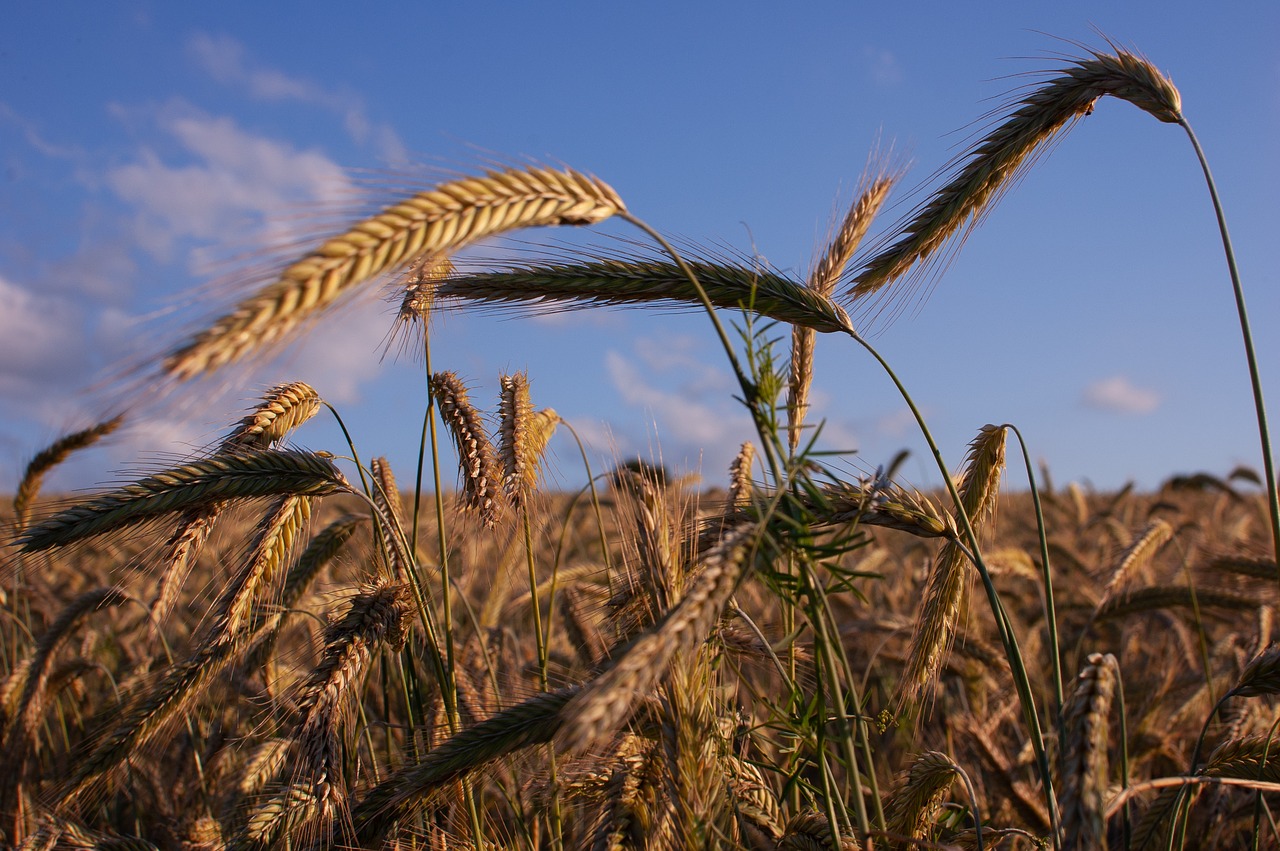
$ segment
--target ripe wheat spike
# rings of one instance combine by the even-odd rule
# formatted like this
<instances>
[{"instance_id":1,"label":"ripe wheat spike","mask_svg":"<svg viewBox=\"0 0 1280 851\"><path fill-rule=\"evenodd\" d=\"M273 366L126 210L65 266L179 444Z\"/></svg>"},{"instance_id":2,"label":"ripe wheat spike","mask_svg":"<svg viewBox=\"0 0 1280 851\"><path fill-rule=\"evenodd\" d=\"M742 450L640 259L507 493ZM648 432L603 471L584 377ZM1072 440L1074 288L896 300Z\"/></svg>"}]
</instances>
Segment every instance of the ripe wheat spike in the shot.
<instances>
[{"instance_id":1,"label":"ripe wheat spike","mask_svg":"<svg viewBox=\"0 0 1280 851\"><path fill-rule=\"evenodd\" d=\"M446 182L394 204L327 241L310 254L285 268L277 278L164 358L163 373L181 380L191 379L241 359L249 353L278 342L361 285L393 272L422 255L446 255L478 240L511 230L537 226L594 224L626 209L614 190L602 181L575 171L534 167L488 171L485 175Z\"/></svg>"}]
</instances>

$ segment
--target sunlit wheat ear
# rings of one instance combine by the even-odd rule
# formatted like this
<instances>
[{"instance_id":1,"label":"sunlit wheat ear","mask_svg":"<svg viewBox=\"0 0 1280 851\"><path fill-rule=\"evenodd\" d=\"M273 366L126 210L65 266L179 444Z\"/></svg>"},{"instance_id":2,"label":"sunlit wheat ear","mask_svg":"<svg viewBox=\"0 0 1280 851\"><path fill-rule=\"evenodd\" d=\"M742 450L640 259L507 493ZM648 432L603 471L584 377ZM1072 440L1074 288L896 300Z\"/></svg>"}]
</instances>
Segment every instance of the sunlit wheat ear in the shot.
<instances>
[{"instance_id":1,"label":"sunlit wheat ear","mask_svg":"<svg viewBox=\"0 0 1280 851\"><path fill-rule=\"evenodd\" d=\"M500 377L501 459L503 472L502 485L508 501L517 510L523 509L536 487L542 455L560 419L553 409L534 411L530 402L528 376L523 372Z\"/></svg>"},{"instance_id":2,"label":"sunlit wheat ear","mask_svg":"<svg viewBox=\"0 0 1280 851\"><path fill-rule=\"evenodd\" d=\"M6 691L11 689L17 696L11 711L7 715L5 727L0 733L0 763L10 768L0 780L0 790L10 781L22 775L23 760L30 749L38 747L37 729L46 705L46 695L53 656L67 640L73 630L88 615L106 608L120 606L128 600L124 593L114 588L99 588L80 595L62 611L39 639L32 654L13 672L17 678L12 683L6 682ZM6 715L4 703L0 703L0 718ZM8 798L0 791L0 802Z\"/></svg>"},{"instance_id":3,"label":"sunlit wheat ear","mask_svg":"<svg viewBox=\"0 0 1280 851\"><path fill-rule=\"evenodd\" d=\"M230 641L248 636L246 629L269 602L270 592L295 541L303 531L311 515L311 500L305 496L289 495L278 499L270 512L263 517L255 531L248 558L226 585L212 609L211 627L215 632L205 638L216 641Z\"/></svg>"},{"instance_id":4,"label":"sunlit wheat ear","mask_svg":"<svg viewBox=\"0 0 1280 851\"><path fill-rule=\"evenodd\" d=\"M378 457L371 460L370 469L375 485L373 492L374 499L388 516L403 524L406 518L400 492L393 472L388 461L385 457Z\"/></svg>"},{"instance_id":5,"label":"sunlit wheat ear","mask_svg":"<svg viewBox=\"0 0 1280 851\"><path fill-rule=\"evenodd\" d=\"M451 260L445 255L428 255L412 263L403 280L403 288L400 292L396 317L388 335L385 352L396 346L415 355L421 354L423 341L428 331L432 311L436 301L436 291L440 283L454 272L455 268ZM410 333L410 329L421 325L416 333Z\"/></svg>"},{"instance_id":6,"label":"sunlit wheat ear","mask_svg":"<svg viewBox=\"0 0 1280 851\"><path fill-rule=\"evenodd\" d=\"M240 449L266 449L284 440L291 431L309 420L320 410L323 400L315 389L305 382L296 381L277 385L271 388L264 394L260 403L244 417L223 442L220 451L228 451Z\"/></svg>"},{"instance_id":7,"label":"sunlit wheat ear","mask_svg":"<svg viewBox=\"0 0 1280 851\"><path fill-rule=\"evenodd\" d=\"M750 504L753 489L752 470L755 454L755 448L751 442L747 441L742 444L730 467L729 506L744 507Z\"/></svg>"},{"instance_id":8,"label":"sunlit wheat ear","mask_svg":"<svg viewBox=\"0 0 1280 851\"><path fill-rule=\"evenodd\" d=\"M478 240L515 229L538 226L594 224L626 209L622 201L606 183L574 171L532 167L524 169L513 168L446 182L394 204L323 243L314 252L284 269L279 277L171 353L163 362L163 372L182 381L205 374L279 341L359 287L401 267L419 256L449 254Z\"/></svg>"},{"instance_id":9,"label":"sunlit wheat ear","mask_svg":"<svg viewBox=\"0 0 1280 851\"><path fill-rule=\"evenodd\" d=\"M949 181L895 231L894 242L867 260L856 277L850 296L860 300L906 274L915 264L927 261L953 237L962 238L987 213L1003 191L1010 187L1040 152L1077 119L1090 113L1097 98L1108 95L1129 101L1163 122L1181 121L1181 97L1171 81L1141 57L1117 48L1115 54L1092 52L1091 57L1078 59L1059 75L1033 89L1016 102L1008 118L959 158Z\"/></svg>"},{"instance_id":10,"label":"sunlit wheat ear","mask_svg":"<svg viewBox=\"0 0 1280 851\"><path fill-rule=\"evenodd\" d=\"M320 396L308 383L298 381L281 384L271 388L264 394L259 404L238 423L220 445L218 452L233 452L255 449L267 449L283 441L291 431L312 418L318 411L322 403ZM225 506L219 502L184 512L167 542L163 559L164 568L156 598L152 605L152 633L156 635L178 602L183 585Z\"/></svg>"},{"instance_id":11,"label":"sunlit wheat ear","mask_svg":"<svg viewBox=\"0 0 1280 851\"><path fill-rule=\"evenodd\" d=\"M439 299L550 307L648 304L685 306L693 310L704 306L700 295L681 267L673 262L640 258L602 258L582 263L551 263L513 267L505 270L453 276L437 289ZM852 324L844 310L831 300L780 274L759 268L718 262L691 260L688 264L712 305L735 310L748 309L760 315L825 332L848 331Z\"/></svg>"},{"instance_id":12,"label":"sunlit wheat ear","mask_svg":"<svg viewBox=\"0 0 1280 851\"><path fill-rule=\"evenodd\" d=\"M415 763L403 767L371 789L351 812L357 839L362 847L371 847L385 836L395 822L412 815L425 805L429 796L450 781L495 759L530 746L550 741L562 724L565 705L581 690L577 685L555 691L542 693L464 730L435 748Z\"/></svg>"},{"instance_id":13,"label":"sunlit wheat ear","mask_svg":"<svg viewBox=\"0 0 1280 851\"><path fill-rule=\"evenodd\" d=\"M727 531L719 544L701 556L699 564L701 570L692 580L680 601L655 627L635 641L609 669L588 684L566 709L567 724L557 735L558 748L579 753L612 734L627 721L638 702L654 689L677 653L690 652L706 639L736 589L747 573L759 529L753 524L744 524Z\"/></svg>"},{"instance_id":14,"label":"sunlit wheat ear","mask_svg":"<svg viewBox=\"0 0 1280 851\"><path fill-rule=\"evenodd\" d=\"M948 540L933 563L899 689L899 700L916 705L936 681L946 653L965 607L965 598L974 568L958 542ZM971 521L975 534L981 533L994 513L1000 478L1004 467L1006 433L1004 427L985 425L970 446L964 479L959 488L962 504Z\"/></svg>"},{"instance_id":15,"label":"sunlit wheat ear","mask_svg":"<svg viewBox=\"0 0 1280 851\"><path fill-rule=\"evenodd\" d=\"M826 851L833 848L831 826L827 816L815 810L809 810L794 815L786 824L782 838L777 843L777 851ZM838 847L840 851L860 851L860 845L852 836L842 835Z\"/></svg>"},{"instance_id":16,"label":"sunlit wheat ear","mask_svg":"<svg viewBox=\"0 0 1280 851\"><path fill-rule=\"evenodd\" d=\"M831 242L810 275L807 284L808 288L824 298L829 298L898 177L898 175L871 177L850 208ZM802 426L806 417L813 374L814 329L797 325L792 329L792 345L790 365L790 380L787 403L788 417L788 436L791 452L795 452L799 445Z\"/></svg>"},{"instance_id":17,"label":"sunlit wheat ear","mask_svg":"<svg viewBox=\"0 0 1280 851\"><path fill-rule=\"evenodd\" d=\"M1117 661L1111 654L1092 654L1077 679L1075 691L1064 708L1064 722L1068 737L1060 752L1060 808L1065 850L1104 848L1106 833L1104 819L1107 792L1110 781L1108 753L1109 741L1109 718L1117 684Z\"/></svg>"},{"instance_id":18,"label":"sunlit wheat ear","mask_svg":"<svg viewBox=\"0 0 1280 851\"><path fill-rule=\"evenodd\" d=\"M457 449L462 479L462 502L466 508L476 512L486 528L492 528L499 519L503 505L501 482L502 476L496 453L479 412L471 403L465 386L454 372L440 372L431 376L430 385L442 419Z\"/></svg>"},{"instance_id":19,"label":"sunlit wheat ear","mask_svg":"<svg viewBox=\"0 0 1280 851\"><path fill-rule=\"evenodd\" d=\"M276 781L279 790L257 805L241 835L231 845L238 848L277 848L285 833L306 828L308 833L328 834L347 797L343 753L342 731L347 726L353 701L360 692L360 683L376 649L384 645L398 651L404 644L411 599L406 585L380 585L366 588L355 597L342 617L334 619L326 629L324 650L319 664L301 688L298 701L301 720L293 739L294 759L282 765Z\"/></svg>"},{"instance_id":20,"label":"sunlit wheat ear","mask_svg":"<svg viewBox=\"0 0 1280 851\"><path fill-rule=\"evenodd\" d=\"M218 454L158 473L114 491L107 492L72 506L27 529L16 541L24 553L72 544L85 538L139 524L172 513L194 509L225 501L235 501L286 494L322 496L351 489L328 454L269 450Z\"/></svg>"},{"instance_id":21,"label":"sunlit wheat ear","mask_svg":"<svg viewBox=\"0 0 1280 851\"><path fill-rule=\"evenodd\" d=\"M1104 588L1099 607L1105 605L1125 582L1135 572L1166 544L1172 539L1174 532L1173 527L1164 520L1158 518L1151 522L1132 544L1128 547Z\"/></svg>"},{"instance_id":22,"label":"sunlit wheat ear","mask_svg":"<svg viewBox=\"0 0 1280 851\"><path fill-rule=\"evenodd\" d=\"M114 432L125 421L123 414L83 430L62 437L38 453L28 464L14 497L13 506L16 519L16 531L23 532L29 520L31 509L37 497L45 476L50 470L60 464L72 453L91 446L104 437Z\"/></svg>"},{"instance_id":23,"label":"sunlit wheat ear","mask_svg":"<svg viewBox=\"0 0 1280 851\"><path fill-rule=\"evenodd\" d=\"M931 840L930 830L953 783L959 776L959 769L949 757L937 751L928 751L917 756L903 775L891 795L885 808L889 834L895 838L908 838L912 840ZM903 849L911 847L912 843L902 842L894 846Z\"/></svg>"}]
</instances>

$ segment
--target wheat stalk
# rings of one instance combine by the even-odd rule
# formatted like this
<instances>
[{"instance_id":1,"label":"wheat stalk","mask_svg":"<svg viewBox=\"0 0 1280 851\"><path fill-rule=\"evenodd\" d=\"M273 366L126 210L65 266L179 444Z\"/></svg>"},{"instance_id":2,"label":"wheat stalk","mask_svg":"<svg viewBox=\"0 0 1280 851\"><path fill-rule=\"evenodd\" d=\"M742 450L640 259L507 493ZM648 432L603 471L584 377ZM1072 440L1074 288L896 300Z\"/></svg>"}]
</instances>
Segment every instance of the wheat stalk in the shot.
<instances>
[{"instance_id":1,"label":"wheat stalk","mask_svg":"<svg viewBox=\"0 0 1280 851\"><path fill-rule=\"evenodd\" d=\"M959 160L952 178L897 230L898 239L863 263L850 294L855 299L865 298L908 272L917 263L927 261L955 235L962 237L989 211L1002 192L1012 185L1034 156L1076 120L1090 113L1098 98L1108 95L1128 101L1165 123L1181 122L1181 99L1172 82L1142 57L1119 49L1112 54L1090 51L1092 56L1075 60L1061 75L1047 81L1018 100L1011 114Z\"/></svg>"},{"instance_id":2,"label":"wheat stalk","mask_svg":"<svg viewBox=\"0 0 1280 851\"><path fill-rule=\"evenodd\" d=\"M447 182L396 203L323 243L315 251L284 269L277 280L255 293L167 356L162 371L180 380L197 377L240 359L251 352L277 342L363 284L387 274L422 255L446 255L481 239L518 228L553 225L594 224L626 209L622 201L608 184L575 171L531 167L523 169L511 168Z\"/></svg>"},{"instance_id":3,"label":"wheat stalk","mask_svg":"<svg viewBox=\"0 0 1280 851\"><path fill-rule=\"evenodd\" d=\"M292 451L261 451L223 453L166 470L114 491L107 492L70 507L25 530L15 541L23 553L71 544L85 538L149 521L161 516L226 501L235 501L284 494L322 496L350 489L343 476L326 454Z\"/></svg>"}]
</instances>

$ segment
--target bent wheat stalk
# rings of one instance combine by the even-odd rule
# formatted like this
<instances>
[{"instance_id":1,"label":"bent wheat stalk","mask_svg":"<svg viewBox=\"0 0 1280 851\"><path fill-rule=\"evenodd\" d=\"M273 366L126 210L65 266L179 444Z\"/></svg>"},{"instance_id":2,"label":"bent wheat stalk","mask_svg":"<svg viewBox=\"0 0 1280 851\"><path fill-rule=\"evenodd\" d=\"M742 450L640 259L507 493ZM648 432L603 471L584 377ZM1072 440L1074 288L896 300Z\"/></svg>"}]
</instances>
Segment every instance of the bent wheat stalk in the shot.
<instances>
[{"instance_id":1,"label":"bent wheat stalk","mask_svg":"<svg viewBox=\"0 0 1280 851\"><path fill-rule=\"evenodd\" d=\"M206 374L280 340L361 285L403 266L419 256L448 254L481 239L520 227L594 224L626 209L620 197L604 182L575 171L532 167L524 169L508 169L446 182L390 206L320 245L315 251L284 269L278 279L251 296L164 358L163 373L183 381Z\"/></svg>"}]
</instances>

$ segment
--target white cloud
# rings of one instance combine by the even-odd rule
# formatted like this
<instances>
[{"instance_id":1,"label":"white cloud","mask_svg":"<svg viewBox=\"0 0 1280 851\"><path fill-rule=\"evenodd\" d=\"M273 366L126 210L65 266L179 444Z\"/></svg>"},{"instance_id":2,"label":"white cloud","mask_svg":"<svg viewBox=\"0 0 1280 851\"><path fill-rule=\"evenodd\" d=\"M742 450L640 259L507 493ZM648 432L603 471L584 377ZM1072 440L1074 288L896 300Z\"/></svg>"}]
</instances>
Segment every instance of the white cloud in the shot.
<instances>
[{"instance_id":1,"label":"white cloud","mask_svg":"<svg viewBox=\"0 0 1280 851\"><path fill-rule=\"evenodd\" d=\"M42 396L50 380L65 374L79 365L85 348L82 331L82 312L74 300L66 297L32 292L0 276L0 394L6 397L28 400Z\"/></svg>"},{"instance_id":2,"label":"white cloud","mask_svg":"<svg viewBox=\"0 0 1280 851\"><path fill-rule=\"evenodd\" d=\"M1085 406L1093 409L1124 414L1150 414L1158 408L1162 401L1159 393L1153 390L1137 387L1125 376L1113 376L1092 383L1085 388L1082 395L1082 401Z\"/></svg>"},{"instance_id":3,"label":"white cloud","mask_svg":"<svg viewBox=\"0 0 1280 851\"><path fill-rule=\"evenodd\" d=\"M371 144L387 162L402 163L407 159L405 146L393 129L387 124L376 124L368 118L363 99L357 93L347 90L328 90L310 81L290 76L278 70L253 64L248 58L243 44L229 36L198 33L188 41L188 52L215 81L244 88L253 99L268 101L295 101L321 107L338 115L350 137L358 144Z\"/></svg>"},{"instance_id":4,"label":"white cloud","mask_svg":"<svg viewBox=\"0 0 1280 851\"><path fill-rule=\"evenodd\" d=\"M657 339L641 338L634 343L637 357L633 359L611 349L605 353L605 365L615 389L628 406L641 409L653 420L657 433L655 454L685 465L700 465L709 477L723 476L743 440L752 439L753 432L747 412L733 397L734 388L727 372L706 364L694 356L694 349L679 337ZM616 442L630 446L643 445L626 424L614 423L614 429L625 436Z\"/></svg>"},{"instance_id":5,"label":"white cloud","mask_svg":"<svg viewBox=\"0 0 1280 851\"><path fill-rule=\"evenodd\" d=\"M297 150L292 144L247 133L230 118L209 116L187 108L175 107L164 110L159 117L159 128L177 140L191 159L185 164L166 163L152 148L144 148L135 162L109 170L105 183L123 200L136 207L139 218L134 232L140 244L156 258L167 258L178 239L190 237L208 241L223 241L236 237L243 239L249 225L269 222L272 240L297 239L299 225L270 221L271 215L281 216L286 209L328 201L333 204L350 188L342 169L317 150Z\"/></svg>"},{"instance_id":6,"label":"white cloud","mask_svg":"<svg viewBox=\"0 0 1280 851\"><path fill-rule=\"evenodd\" d=\"M896 85L903 81L904 75L899 61L894 53L888 49L870 46L866 46L863 51L863 57L868 73L875 84L884 87Z\"/></svg>"}]
</instances>

